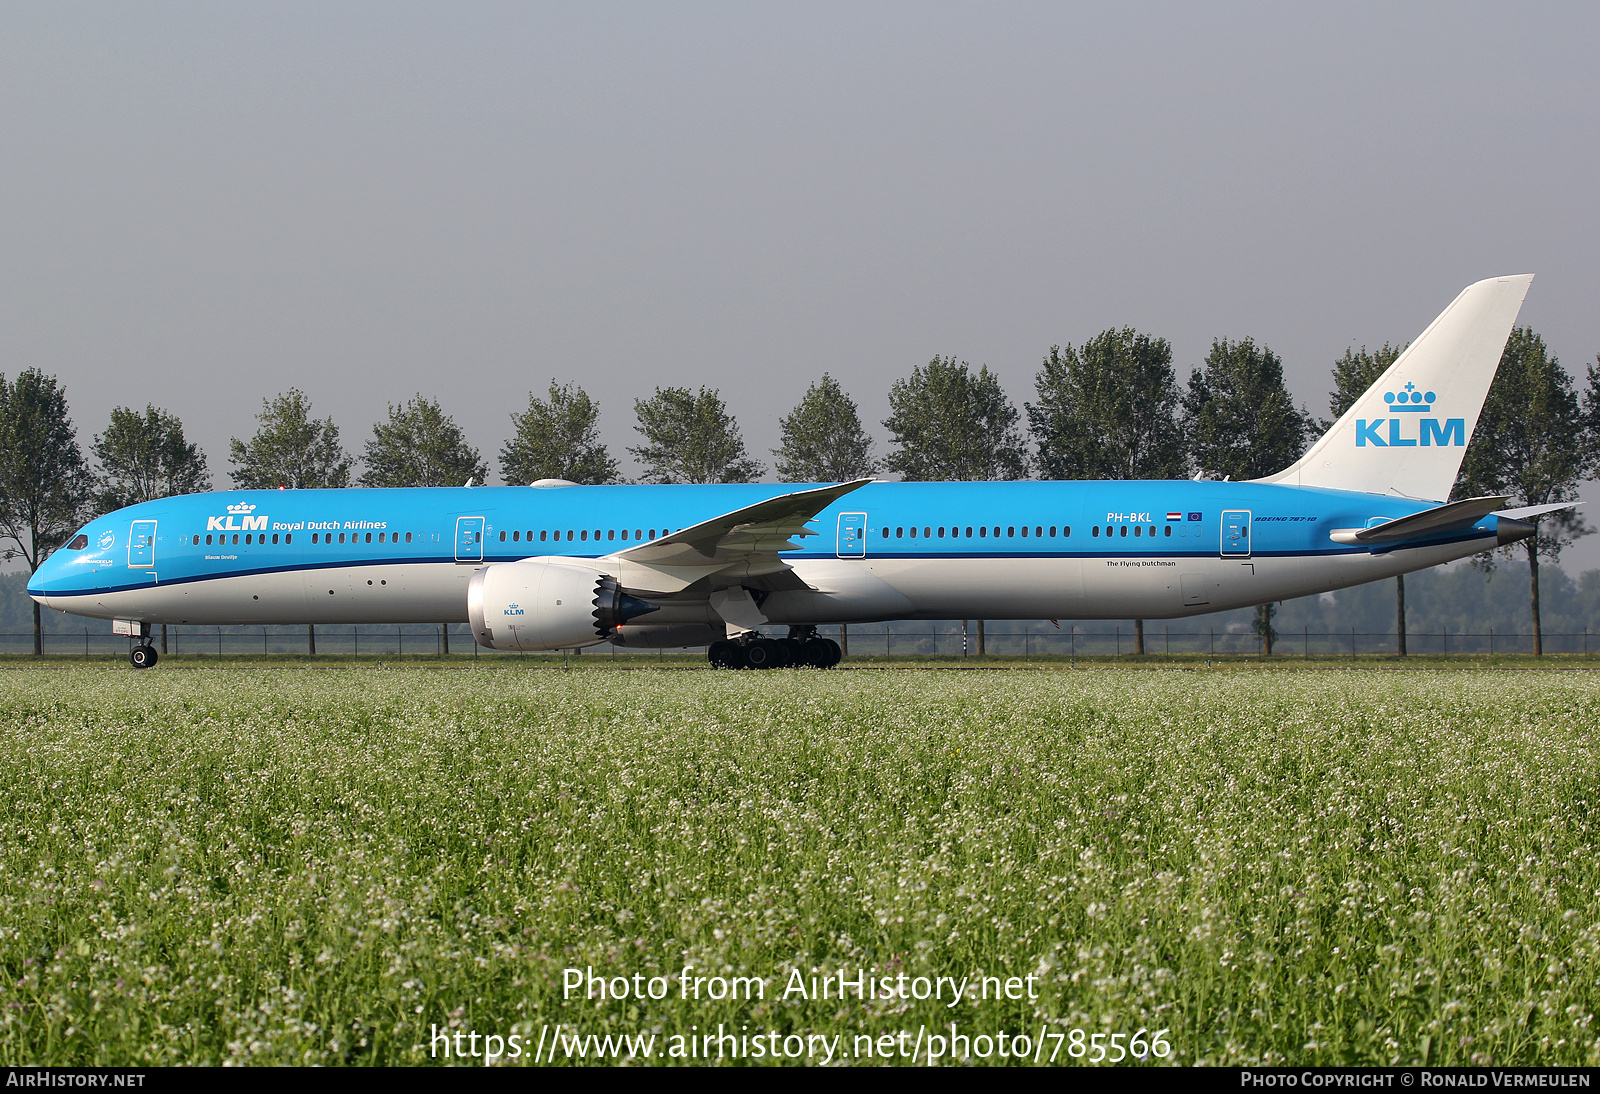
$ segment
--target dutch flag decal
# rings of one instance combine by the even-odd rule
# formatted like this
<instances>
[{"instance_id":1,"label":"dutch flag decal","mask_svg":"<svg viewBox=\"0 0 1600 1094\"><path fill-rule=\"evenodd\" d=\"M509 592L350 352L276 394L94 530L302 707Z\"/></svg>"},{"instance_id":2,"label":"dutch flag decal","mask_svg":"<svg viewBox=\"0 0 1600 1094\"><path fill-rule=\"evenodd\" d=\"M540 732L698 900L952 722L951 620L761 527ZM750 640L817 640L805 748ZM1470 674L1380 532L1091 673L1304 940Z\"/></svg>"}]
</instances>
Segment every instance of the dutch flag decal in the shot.
<instances>
[{"instance_id":1,"label":"dutch flag decal","mask_svg":"<svg viewBox=\"0 0 1600 1094\"><path fill-rule=\"evenodd\" d=\"M1179 521L1183 520L1183 513L1179 512L1168 512L1166 515L1166 521Z\"/></svg>"}]
</instances>

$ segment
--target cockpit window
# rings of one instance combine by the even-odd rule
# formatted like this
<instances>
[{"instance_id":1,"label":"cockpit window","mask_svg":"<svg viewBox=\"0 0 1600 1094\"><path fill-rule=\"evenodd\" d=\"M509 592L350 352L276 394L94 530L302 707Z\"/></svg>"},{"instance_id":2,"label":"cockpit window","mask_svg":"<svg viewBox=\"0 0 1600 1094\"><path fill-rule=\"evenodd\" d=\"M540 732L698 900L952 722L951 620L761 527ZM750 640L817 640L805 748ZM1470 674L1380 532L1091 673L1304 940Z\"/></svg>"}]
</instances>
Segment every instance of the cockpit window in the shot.
<instances>
[{"instance_id":1,"label":"cockpit window","mask_svg":"<svg viewBox=\"0 0 1600 1094\"><path fill-rule=\"evenodd\" d=\"M65 549L76 551L84 549L86 547L88 540L85 534L80 533L66 545Z\"/></svg>"}]
</instances>

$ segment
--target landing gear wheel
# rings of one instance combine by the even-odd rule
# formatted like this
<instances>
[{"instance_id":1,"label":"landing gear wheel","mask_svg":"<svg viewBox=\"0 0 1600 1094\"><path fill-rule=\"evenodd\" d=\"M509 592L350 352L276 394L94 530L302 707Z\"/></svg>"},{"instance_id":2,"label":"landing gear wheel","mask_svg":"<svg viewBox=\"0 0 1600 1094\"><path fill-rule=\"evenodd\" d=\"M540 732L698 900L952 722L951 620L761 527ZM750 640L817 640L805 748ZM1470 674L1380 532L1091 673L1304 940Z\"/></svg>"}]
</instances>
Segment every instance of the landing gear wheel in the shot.
<instances>
[{"instance_id":1,"label":"landing gear wheel","mask_svg":"<svg viewBox=\"0 0 1600 1094\"><path fill-rule=\"evenodd\" d=\"M827 640L819 638L812 638L804 643L801 663L809 667L821 670L829 668L836 662L837 658L836 648Z\"/></svg>"},{"instance_id":2,"label":"landing gear wheel","mask_svg":"<svg viewBox=\"0 0 1600 1094\"><path fill-rule=\"evenodd\" d=\"M134 669L142 669L150 667L156 664L158 657L156 650L148 645L141 645L133 648L130 652L130 663Z\"/></svg>"},{"instance_id":3,"label":"landing gear wheel","mask_svg":"<svg viewBox=\"0 0 1600 1094\"><path fill-rule=\"evenodd\" d=\"M747 643L743 648L746 667L753 669L766 669L778 667L781 663L781 653L776 643L769 639L760 638Z\"/></svg>"},{"instance_id":4,"label":"landing gear wheel","mask_svg":"<svg viewBox=\"0 0 1600 1094\"><path fill-rule=\"evenodd\" d=\"M831 639L824 639L824 641L829 648L830 654L830 658L828 664L823 667L830 668L835 667L842 659L842 649L839 643Z\"/></svg>"},{"instance_id":5,"label":"landing gear wheel","mask_svg":"<svg viewBox=\"0 0 1600 1094\"><path fill-rule=\"evenodd\" d=\"M804 643L798 640L790 638L775 639L775 645L779 652L780 659L778 667L790 668L800 666L805 663L803 653Z\"/></svg>"},{"instance_id":6,"label":"landing gear wheel","mask_svg":"<svg viewBox=\"0 0 1600 1094\"><path fill-rule=\"evenodd\" d=\"M737 642L722 640L712 644L708 649L707 656L713 668L724 669L738 669L744 667L744 660L743 651Z\"/></svg>"}]
</instances>

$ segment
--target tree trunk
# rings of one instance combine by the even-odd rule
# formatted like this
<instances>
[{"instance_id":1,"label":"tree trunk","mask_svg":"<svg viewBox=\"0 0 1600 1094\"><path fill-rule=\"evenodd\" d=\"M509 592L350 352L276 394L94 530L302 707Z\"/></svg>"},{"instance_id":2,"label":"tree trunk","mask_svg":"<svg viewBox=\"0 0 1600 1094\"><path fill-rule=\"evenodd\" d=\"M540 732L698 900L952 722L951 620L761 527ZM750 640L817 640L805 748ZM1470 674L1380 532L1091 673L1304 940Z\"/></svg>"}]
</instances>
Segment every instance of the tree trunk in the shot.
<instances>
[{"instance_id":1,"label":"tree trunk","mask_svg":"<svg viewBox=\"0 0 1600 1094\"><path fill-rule=\"evenodd\" d=\"M1407 638L1405 592L1404 579L1403 575L1398 575L1397 580L1397 619L1398 653L1401 657L1407 656Z\"/></svg>"},{"instance_id":2,"label":"tree trunk","mask_svg":"<svg viewBox=\"0 0 1600 1094\"><path fill-rule=\"evenodd\" d=\"M1134 652L1137 656L1145 654L1144 632L1143 619L1138 619L1134 621Z\"/></svg>"},{"instance_id":3,"label":"tree trunk","mask_svg":"<svg viewBox=\"0 0 1600 1094\"><path fill-rule=\"evenodd\" d=\"M983 620L977 620L977 655L982 656L986 655L985 640L985 625Z\"/></svg>"},{"instance_id":4,"label":"tree trunk","mask_svg":"<svg viewBox=\"0 0 1600 1094\"><path fill-rule=\"evenodd\" d=\"M449 640L448 623L442 623L440 628L441 638L441 650L443 655L448 656L450 652L449 645Z\"/></svg>"},{"instance_id":5,"label":"tree trunk","mask_svg":"<svg viewBox=\"0 0 1600 1094\"><path fill-rule=\"evenodd\" d=\"M308 640L308 654L314 656L316 653L316 641L315 628L314 624L308 624L307 628Z\"/></svg>"},{"instance_id":6,"label":"tree trunk","mask_svg":"<svg viewBox=\"0 0 1600 1094\"><path fill-rule=\"evenodd\" d=\"M1537 548L1538 538L1537 534L1526 541L1530 567L1531 595L1531 610L1533 627L1534 653L1536 657L1542 656L1542 632L1540 610L1539 567L1537 557Z\"/></svg>"},{"instance_id":7,"label":"tree trunk","mask_svg":"<svg viewBox=\"0 0 1600 1094\"><path fill-rule=\"evenodd\" d=\"M34 600L33 605L34 651L34 656L42 656L42 633L41 610L39 603Z\"/></svg>"},{"instance_id":8,"label":"tree trunk","mask_svg":"<svg viewBox=\"0 0 1600 1094\"><path fill-rule=\"evenodd\" d=\"M165 656L168 652L168 624L162 624L161 631L161 640L160 653Z\"/></svg>"},{"instance_id":9,"label":"tree trunk","mask_svg":"<svg viewBox=\"0 0 1600 1094\"><path fill-rule=\"evenodd\" d=\"M847 625L841 624L840 636L841 656L848 656L849 654Z\"/></svg>"}]
</instances>

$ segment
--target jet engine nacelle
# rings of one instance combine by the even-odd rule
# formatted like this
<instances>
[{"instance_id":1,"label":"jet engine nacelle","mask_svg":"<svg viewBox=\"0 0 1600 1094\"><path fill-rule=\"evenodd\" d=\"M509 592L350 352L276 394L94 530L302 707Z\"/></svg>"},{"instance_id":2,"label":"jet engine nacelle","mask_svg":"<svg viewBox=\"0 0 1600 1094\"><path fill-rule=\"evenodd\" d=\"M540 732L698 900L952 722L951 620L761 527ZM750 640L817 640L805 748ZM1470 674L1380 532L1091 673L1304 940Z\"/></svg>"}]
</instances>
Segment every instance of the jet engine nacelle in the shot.
<instances>
[{"instance_id":1,"label":"jet engine nacelle","mask_svg":"<svg viewBox=\"0 0 1600 1094\"><path fill-rule=\"evenodd\" d=\"M558 557L536 557L509 563L494 564L475 571L468 588L468 617L478 643L501 650L547 650L584 647L609 639L627 620L658 610L656 606L622 592L613 578L591 564Z\"/></svg>"}]
</instances>

